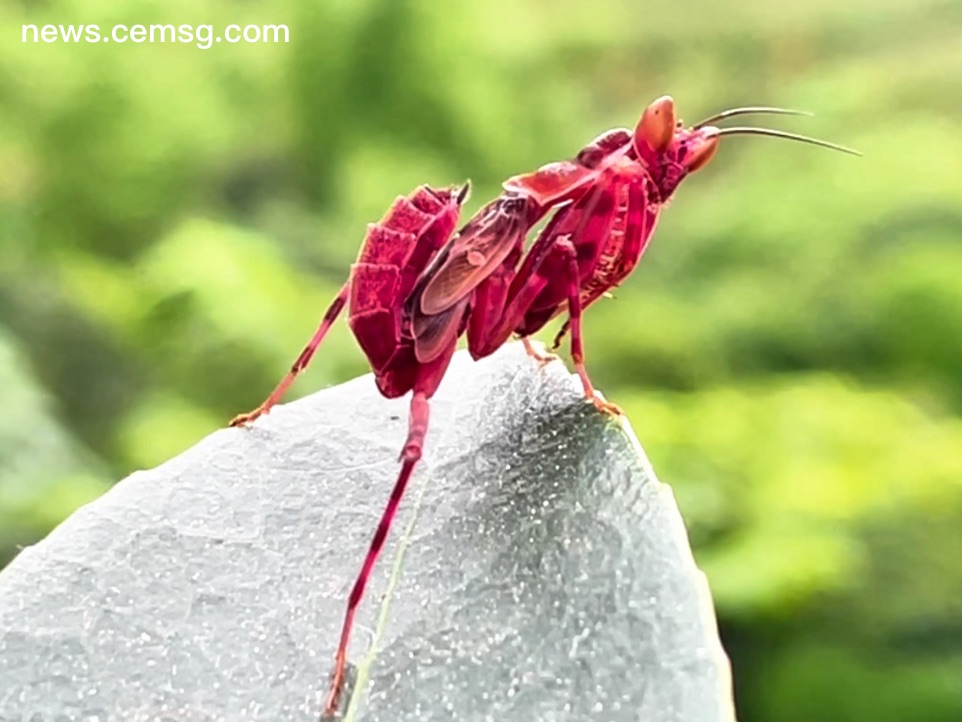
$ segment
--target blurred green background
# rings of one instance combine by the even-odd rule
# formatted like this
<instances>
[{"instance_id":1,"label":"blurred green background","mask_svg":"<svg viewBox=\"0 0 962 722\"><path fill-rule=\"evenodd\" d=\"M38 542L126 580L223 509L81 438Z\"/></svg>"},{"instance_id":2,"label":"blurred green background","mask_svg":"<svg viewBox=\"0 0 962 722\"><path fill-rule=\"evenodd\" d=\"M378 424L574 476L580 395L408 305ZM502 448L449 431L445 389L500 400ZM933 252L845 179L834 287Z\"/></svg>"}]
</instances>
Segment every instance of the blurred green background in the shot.
<instances>
[{"instance_id":1,"label":"blurred green background","mask_svg":"<svg viewBox=\"0 0 962 722\"><path fill-rule=\"evenodd\" d=\"M572 154L604 128L634 124L647 101L670 92L688 122L736 104L774 104L816 111L817 117L777 119L776 125L858 147L863 159L768 139L727 140L712 165L683 184L639 269L615 296L592 307L585 322L589 369L601 390L626 409L661 478L672 484L713 589L743 722L958 721L962 718L962 138L962 1L816 0L795 3L619 0L444 3L415 0L244 1L52 0L3 4L0 90L0 564L126 473L166 460L263 398L297 354L352 263L367 224L416 184L476 183L468 213L495 194L505 177ZM287 24L290 43L244 45L22 44L22 23L158 23ZM366 364L342 322L290 398L365 372Z\"/></svg>"}]
</instances>

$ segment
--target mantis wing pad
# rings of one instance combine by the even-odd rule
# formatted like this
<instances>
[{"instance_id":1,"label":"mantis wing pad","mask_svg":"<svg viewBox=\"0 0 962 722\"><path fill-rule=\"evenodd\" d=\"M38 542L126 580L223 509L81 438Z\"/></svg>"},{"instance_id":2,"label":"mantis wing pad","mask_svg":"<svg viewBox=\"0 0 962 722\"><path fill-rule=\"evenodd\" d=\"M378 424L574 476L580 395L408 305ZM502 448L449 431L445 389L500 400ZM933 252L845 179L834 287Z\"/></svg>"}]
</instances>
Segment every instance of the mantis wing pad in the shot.
<instances>
[{"instance_id":1,"label":"mantis wing pad","mask_svg":"<svg viewBox=\"0 0 962 722\"><path fill-rule=\"evenodd\" d=\"M420 300L420 311L427 316L436 315L454 306L464 299L507 258L511 252L524 238L532 222L531 206L526 198L508 194L498 198L481 211L452 241L447 253L440 253L438 266L425 271L426 282Z\"/></svg>"}]
</instances>

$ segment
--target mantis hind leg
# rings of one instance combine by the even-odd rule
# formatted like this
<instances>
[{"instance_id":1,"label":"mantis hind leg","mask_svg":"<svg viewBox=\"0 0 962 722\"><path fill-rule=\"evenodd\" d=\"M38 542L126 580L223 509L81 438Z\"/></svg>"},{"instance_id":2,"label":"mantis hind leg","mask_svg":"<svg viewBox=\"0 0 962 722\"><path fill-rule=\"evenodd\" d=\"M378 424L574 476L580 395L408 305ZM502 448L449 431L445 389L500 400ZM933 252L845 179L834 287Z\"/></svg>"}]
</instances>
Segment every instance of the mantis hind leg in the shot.
<instances>
[{"instance_id":1,"label":"mantis hind leg","mask_svg":"<svg viewBox=\"0 0 962 722\"><path fill-rule=\"evenodd\" d=\"M264 402L252 411L239 415L232 419L229 426L233 427L248 424L260 416L268 413L281 399L298 375L306 369L318 347L341 312L347 300L351 281L347 281L343 286L323 316L318 327L310 341L301 352L286 375L282 379Z\"/></svg>"},{"instance_id":2,"label":"mantis hind leg","mask_svg":"<svg viewBox=\"0 0 962 722\"><path fill-rule=\"evenodd\" d=\"M336 713L345 679L347 666L347 653L356 611L362 600L370 576L387 538L392 524L409 481L421 457L428 427L430 411L429 401L437 389L455 352L457 335L450 337L448 345L437 358L426 364L421 364L417 369L410 406L408 431L399 459L401 466L388 502L384 510L350 594L342 627L331 684L324 711L324 719L330 718Z\"/></svg>"},{"instance_id":3,"label":"mantis hind leg","mask_svg":"<svg viewBox=\"0 0 962 722\"><path fill-rule=\"evenodd\" d=\"M363 564L350 593L341 632L331 684L322 717L326 719L334 716L338 707L346 674L347 662L347 651L357 609L363 597L372 570L382 550L398 508L414 469L421 457L429 419L429 396L422 390L416 389L411 400L408 434L400 456L402 465L389 499L371 542Z\"/></svg>"}]
</instances>

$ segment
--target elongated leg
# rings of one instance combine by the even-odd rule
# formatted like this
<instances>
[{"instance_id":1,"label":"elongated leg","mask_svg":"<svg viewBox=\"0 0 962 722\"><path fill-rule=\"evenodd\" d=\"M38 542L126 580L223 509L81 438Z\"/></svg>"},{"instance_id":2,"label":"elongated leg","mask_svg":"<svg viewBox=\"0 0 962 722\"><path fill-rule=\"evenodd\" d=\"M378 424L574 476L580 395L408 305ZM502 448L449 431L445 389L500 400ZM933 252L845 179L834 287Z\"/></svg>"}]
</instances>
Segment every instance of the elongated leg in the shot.
<instances>
[{"instance_id":1,"label":"elongated leg","mask_svg":"<svg viewBox=\"0 0 962 722\"><path fill-rule=\"evenodd\" d=\"M342 310L348 297L350 282L346 282L325 313L313 337L297 358L288 372L274 390L262 404L250 412L238 415L228 424L232 427L243 425L251 422L260 416L269 412L273 406L277 404L298 375L306 369L319 345Z\"/></svg>"},{"instance_id":2,"label":"elongated leg","mask_svg":"<svg viewBox=\"0 0 962 722\"><path fill-rule=\"evenodd\" d=\"M525 350L528 355L543 366L544 365L558 359L558 355L551 353L542 353L535 348L528 336L523 336L521 339Z\"/></svg>"},{"instance_id":3,"label":"elongated leg","mask_svg":"<svg viewBox=\"0 0 962 722\"><path fill-rule=\"evenodd\" d=\"M429 419L429 403L427 395L422 391L415 390L411 401L408 436L400 456L402 466L387 504L372 540L363 564L350 594L341 633L330 690L325 704L324 717L333 716L337 709L344 680L348 646L357 608L363 596L372 569L381 551L411 475L421 456Z\"/></svg>"},{"instance_id":4,"label":"elongated leg","mask_svg":"<svg viewBox=\"0 0 962 722\"><path fill-rule=\"evenodd\" d=\"M576 250L569 239L559 239L558 244L568 256L568 305L571 340L571 355L582 383L585 395L600 411L615 415L623 415L622 411L617 405L598 398L585 368L581 328L582 310L580 296L579 275Z\"/></svg>"}]
</instances>

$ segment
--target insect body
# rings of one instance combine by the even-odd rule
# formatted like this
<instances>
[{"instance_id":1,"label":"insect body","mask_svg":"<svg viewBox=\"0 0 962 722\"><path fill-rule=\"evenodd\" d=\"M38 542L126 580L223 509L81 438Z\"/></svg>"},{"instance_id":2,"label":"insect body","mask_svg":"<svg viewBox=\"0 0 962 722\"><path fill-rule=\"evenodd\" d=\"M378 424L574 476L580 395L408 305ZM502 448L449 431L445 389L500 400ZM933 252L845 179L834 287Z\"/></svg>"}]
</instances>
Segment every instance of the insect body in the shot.
<instances>
[{"instance_id":1,"label":"insect body","mask_svg":"<svg viewBox=\"0 0 962 722\"><path fill-rule=\"evenodd\" d=\"M751 133L786 138L851 152L823 141L763 128L716 128L712 123L751 113L788 114L796 112L764 107L739 108L721 113L688 129L677 121L672 98L662 97L647 107L634 130L614 129L599 136L570 160L550 164L504 182L503 193L485 206L454 235L468 187L433 190L425 185L406 197L397 199L381 223L371 225L350 276L323 317L314 336L270 396L255 411L235 417L231 426L245 425L271 409L307 364L335 319L347 304L350 326L371 365L379 391L389 399L411 392L408 436L400 456L401 469L348 601L324 716L333 715L338 707L353 619L408 482L421 454L429 418L429 401L444 376L460 336L466 334L470 353L476 360L494 352L513 335L526 339L564 311L568 317L555 343L570 329L572 356L586 396L605 412L620 413L617 407L596 397L585 367L581 328L582 311L631 274L652 237L660 212L685 176L705 166L717 151L721 136ZM544 228L526 251L524 243L533 226L550 214Z\"/></svg>"}]
</instances>

